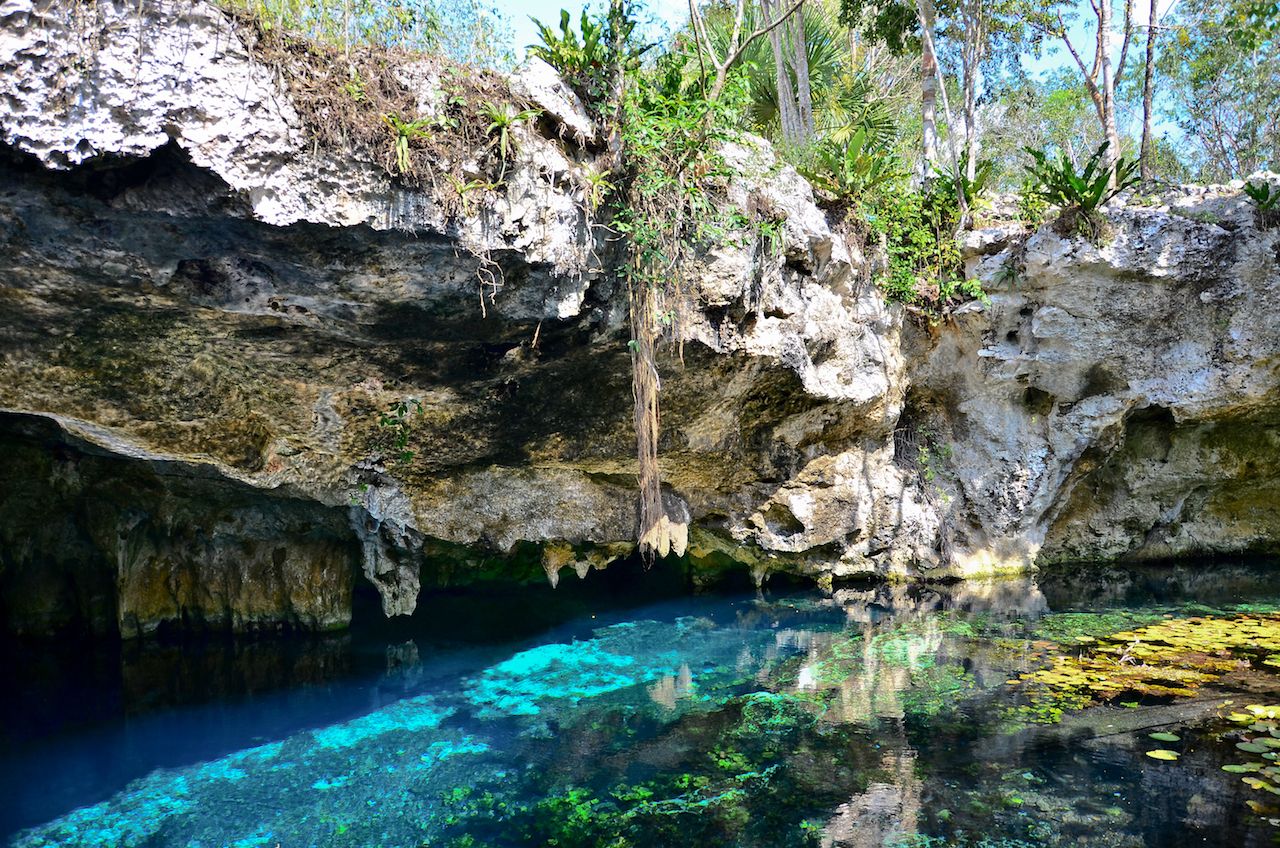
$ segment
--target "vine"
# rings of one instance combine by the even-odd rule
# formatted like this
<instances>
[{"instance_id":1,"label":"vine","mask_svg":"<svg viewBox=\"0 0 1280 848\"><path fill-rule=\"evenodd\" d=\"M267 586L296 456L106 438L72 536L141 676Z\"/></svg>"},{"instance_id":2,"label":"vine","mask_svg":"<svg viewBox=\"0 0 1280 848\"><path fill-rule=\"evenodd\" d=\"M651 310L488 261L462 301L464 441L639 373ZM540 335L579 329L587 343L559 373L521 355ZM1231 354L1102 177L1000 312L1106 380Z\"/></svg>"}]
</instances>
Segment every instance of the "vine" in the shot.
<instances>
[{"instance_id":1,"label":"vine","mask_svg":"<svg viewBox=\"0 0 1280 848\"><path fill-rule=\"evenodd\" d=\"M621 173L620 204L611 227L626 238L626 278L629 295L632 369L640 497L638 543L645 557L684 552L688 528L668 517L662 503L658 454L660 419L659 396L661 385L655 354L664 341L674 341L681 359L680 332L686 300L686 264L699 247L723 241L742 219L741 213L726 212L725 189L732 172L719 151L733 136L730 108L684 87L681 65L668 57L648 74L633 74L626 87L620 109Z\"/></svg>"}]
</instances>

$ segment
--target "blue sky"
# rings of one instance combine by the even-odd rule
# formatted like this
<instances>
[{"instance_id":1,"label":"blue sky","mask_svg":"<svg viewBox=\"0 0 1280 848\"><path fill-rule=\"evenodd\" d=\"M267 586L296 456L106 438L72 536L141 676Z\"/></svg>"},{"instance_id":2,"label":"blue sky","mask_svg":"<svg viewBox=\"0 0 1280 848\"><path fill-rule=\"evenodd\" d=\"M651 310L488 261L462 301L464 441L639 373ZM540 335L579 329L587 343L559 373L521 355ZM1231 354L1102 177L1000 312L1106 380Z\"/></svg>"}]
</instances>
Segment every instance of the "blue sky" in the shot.
<instances>
[{"instance_id":1,"label":"blue sky","mask_svg":"<svg viewBox=\"0 0 1280 848\"><path fill-rule=\"evenodd\" d=\"M601 11L605 3L600 0L585 3L580 0L494 0L495 7L506 16L514 31L514 40L517 57L522 56L525 46L536 41L536 29L530 18L535 17L553 26L557 26L561 8L568 9L576 22L584 6ZM682 25L687 18L687 0L644 0L641 5L651 19L650 24L656 34ZM1028 56L1023 59L1024 66L1036 73L1074 64L1065 50L1055 44L1039 58ZM1085 58L1092 54L1091 38L1084 24L1092 15L1086 14L1075 22L1071 29L1074 42ZM1140 25L1145 25L1147 3L1135 3L1135 14ZM1162 17L1178 0L1159 0L1159 13ZM1130 51L1140 51L1142 44L1140 38L1136 38ZM1131 60L1140 59L1140 54L1131 56ZM1081 2L1081 8L1087 10L1087 5Z\"/></svg>"},{"instance_id":2,"label":"blue sky","mask_svg":"<svg viewBox=\"0 0 1280 848\"><path fill-rule=\"evenodd\" d=\"M535 17L557 29L561 8L571 11L575 25L584 7L600 10L606 5L601 2L582 2L578 0L494 0L495 7L506 16L515 33L515 50L518 58L522 56L525 46L536 41L536 29L530 18ZM687 18L687 0L643 0L642 7L651 19L655 33L681 25Z\"/></svg>"}]
</instances>

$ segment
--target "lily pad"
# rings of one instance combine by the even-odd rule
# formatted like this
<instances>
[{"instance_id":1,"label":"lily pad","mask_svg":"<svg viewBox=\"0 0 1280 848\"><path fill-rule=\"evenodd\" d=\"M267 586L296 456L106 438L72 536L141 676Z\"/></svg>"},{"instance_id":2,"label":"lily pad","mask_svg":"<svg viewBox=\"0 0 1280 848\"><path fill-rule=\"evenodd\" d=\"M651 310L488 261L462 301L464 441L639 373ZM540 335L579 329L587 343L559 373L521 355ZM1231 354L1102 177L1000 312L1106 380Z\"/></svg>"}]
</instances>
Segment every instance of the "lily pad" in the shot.
<instances>
[{"instance_id":1,"label":"lily pad","mask_svg":"<svg viewBox=\"0 0 1280 848\"><path fill-rule=\"evenodd\" d=\"M1174 761L1180 758L1180 754L1170 750L1160 749L1147 751L1146 755L1154 759L1166 761Z\"/></svg>"},{"instance_id":2,"label":"lily pad","mask_svg":"<svg viewBox=\"0 0 1280 848\"><path fill-rule=\"evenodd\" d=\"M1280 788L1273 785L1267 781L1256 777L1244 777L1241 780L1252 788L1280 795Z\"/></svg>"},{"instance_id":3,"label":"lily pad","mask_svg":"<svg viewBox=\"0 0 1280 848\"><path fill-rule=\"evenodd\" d=\"M1242 742L1236 744L1236 747L1241 750L1251 753L1265 753L1269 750L1267 746L1253 742Z\"/></svg>"},{"instance_id":4,"label":"lily pad","mask_svg":"<svg viewBox=\"0 0 1280 848\"><path fill-rule=\"evenodd\" d=\"M1147 735L1154 740L1165 742L1178 742L1182 738L1175 734L1167 732L1154 732Z\"/></svg>"}]
</instances>

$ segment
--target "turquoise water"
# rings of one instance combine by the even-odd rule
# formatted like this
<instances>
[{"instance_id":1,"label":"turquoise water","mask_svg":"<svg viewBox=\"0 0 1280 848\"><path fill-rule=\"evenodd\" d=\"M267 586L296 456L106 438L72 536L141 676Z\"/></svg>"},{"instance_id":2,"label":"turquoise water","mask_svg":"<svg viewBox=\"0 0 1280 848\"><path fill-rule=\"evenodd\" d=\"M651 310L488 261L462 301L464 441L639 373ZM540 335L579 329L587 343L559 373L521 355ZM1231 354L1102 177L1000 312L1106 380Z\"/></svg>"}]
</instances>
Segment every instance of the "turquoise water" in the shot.
<instances>
[{"instance_id":1,"label":"turquoise water","mask_svg":"<svg viewBox=\"0 0 1280 848\"><path fill-rule=\"evenodd\" d=\"M1210 733L1210 708L1166 699L1091 708L1050 726L1028 720L1024 695L1005 681L1040 664L1035 646L1098 618L1125 620L1268 607L1280 600L1274 567L1221 566L1177 571L1135 571L939 587L880 587L836 592L677 598L630 609L581 613L533 636L505 637L511 623L494 621L488 638L453 638L427 617L393 633L328 640L114 653L101 666L78 657L82 684L57 686L59 656L26 656L15 681L36 693L5 714L0 789L7 801L0 841L13 846L78 846L927 845L1270 845L1278 832L1246 807L1247 790L1220 769L1232 746ZM1193 743L1177 766L1149 759L1142 738L1153 727L1174 727ZM481 633L492 612L483 598L458 598L450 607Z\"/></svg>"}]
</instances>

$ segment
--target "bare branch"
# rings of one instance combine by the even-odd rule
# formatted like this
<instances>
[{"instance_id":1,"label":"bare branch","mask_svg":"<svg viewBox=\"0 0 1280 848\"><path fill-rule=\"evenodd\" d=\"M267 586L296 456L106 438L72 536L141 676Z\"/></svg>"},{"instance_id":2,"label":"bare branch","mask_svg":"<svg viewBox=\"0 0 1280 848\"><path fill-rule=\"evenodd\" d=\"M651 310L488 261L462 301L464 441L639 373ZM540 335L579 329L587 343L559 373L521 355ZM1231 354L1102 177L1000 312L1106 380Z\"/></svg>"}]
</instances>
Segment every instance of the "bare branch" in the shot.
<instances>
[{"instance_id":1,"label":"bare branch","mask_svg":"<svg viewBox=\"0 0 1280 848\"><path fill-rule=\"evenodd\" d=\"M805 0L797 0L790 7L775 20L756 29L745 38L725 61L725 67L731 66L755 40L768 34L785 21L802 6Z\"/></svg>"},{"instance_id":2,"label":"bare branch","mask_svg":"<svg viewBox=\"0 0 1280 848\"><path fill-rule=\"evenodd\" d=\"M1124 16L1124 38L1119 58L1114 73L1115 84L1118 86L1125 70L1131 39L1134 30L1133 21L1133 0L1126 0Z\"/></svg>"},{"instance_id":3,"label":"bare branch","mask_svg":"<svg viewBox=\"0 0 1280 848\"><path fill-rule=\"evenodd\" d=\"M700 12L697 8L695 0L689 0L688 4L695 36L695 42L698 48L700 60L704 48L714 67L719 71L722 66L718 59L706 33L705 23Z\"/></svg>"},{"instance_id":4,"label":"bare branch","mask_svg":"<svg viewBox=\"0 0 1280 848\"><path fill-rule=\"evenodd\" d=\"M1076 48L1070 39L1066 26L1060 14L1058 16L1059 29L1052 34L1057 36L1063 41L1072 57L1086 79L1086 85L1093 81L1089 71L1085 66L1081 57Z\"/></svg>"}]
</instances>

